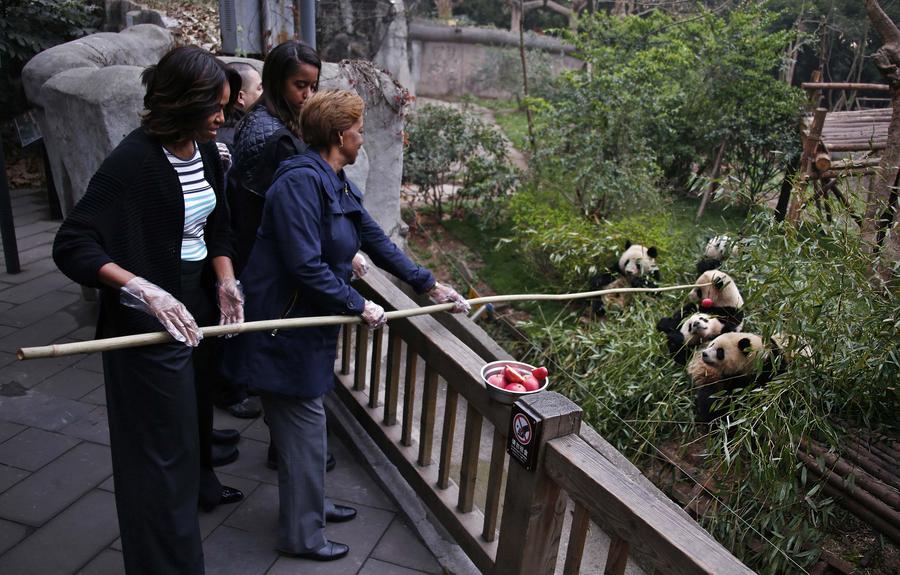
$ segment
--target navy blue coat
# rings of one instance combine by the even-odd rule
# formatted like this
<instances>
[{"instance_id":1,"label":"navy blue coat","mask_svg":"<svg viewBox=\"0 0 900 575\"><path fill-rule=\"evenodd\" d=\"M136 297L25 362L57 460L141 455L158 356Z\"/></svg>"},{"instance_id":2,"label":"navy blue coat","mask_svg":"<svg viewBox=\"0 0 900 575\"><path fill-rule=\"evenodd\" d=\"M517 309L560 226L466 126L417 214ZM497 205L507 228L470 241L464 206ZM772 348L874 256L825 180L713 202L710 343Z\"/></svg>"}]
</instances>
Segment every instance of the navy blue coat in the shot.
<instances>
[{"instance_id":1,"label":"navy blue coat","mask_svg":"<svg viewBox=\"0 0 900 575\"><path fill-rule=\"evenodd\" d=\"M241 277L245 292L245 316L247 321L328 315L362 315L365 299L350 285L352 258L361 248L376 265L408 283L420 294L431 288L435 281L430 271L413 263L386 235L362 205L362 196L357 187L341 173L337 175L315 150L309 150L282 163L267 194L263 217L249 261ZM225 364L236 380L259 390L306 398L318 397L333 388L337 342L340 326L317 327L243 334L228 341Z\"/></svg>"}]
</instances>

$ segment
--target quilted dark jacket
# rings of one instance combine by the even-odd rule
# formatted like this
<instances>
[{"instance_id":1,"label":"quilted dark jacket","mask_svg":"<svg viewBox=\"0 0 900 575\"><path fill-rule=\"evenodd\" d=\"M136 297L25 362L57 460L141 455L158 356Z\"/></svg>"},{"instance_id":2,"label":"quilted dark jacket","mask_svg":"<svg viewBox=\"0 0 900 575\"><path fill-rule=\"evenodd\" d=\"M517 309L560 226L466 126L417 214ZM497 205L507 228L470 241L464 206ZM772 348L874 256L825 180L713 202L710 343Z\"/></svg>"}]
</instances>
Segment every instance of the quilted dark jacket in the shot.
<instances>
[{"instance_id":1,"label":"quilted dark jacket","mask_svg":"<svg viewBox=\"0 0 900 575\"><path fill-rule=\"evenodd\" d=\"M232 169L245 186L259 195L264 195L265 188L259 190L256 178L259 161L269 138L285 127L281 121L269 113L265 106L261 104L252 108L237 126L234 142L234 161Z\"/></svg>"},{"instance_id":2,"label":"quilted dark jacket","mask_svg":"<svg viewBox=\"0 0 900 575\"><path fill-rule=\"evenodd\" d=\"M308 146L288 130L281 121L271 115L263 105L258 105L251 110L238 126L235 144L234 165L228 173L227 195L231 210L231 223L235 238L235 255L233 262L236 275L240 274L246 264L253 246L262 216L266 193L281 162L305 151Z\"/></svg>"}]
</instances>

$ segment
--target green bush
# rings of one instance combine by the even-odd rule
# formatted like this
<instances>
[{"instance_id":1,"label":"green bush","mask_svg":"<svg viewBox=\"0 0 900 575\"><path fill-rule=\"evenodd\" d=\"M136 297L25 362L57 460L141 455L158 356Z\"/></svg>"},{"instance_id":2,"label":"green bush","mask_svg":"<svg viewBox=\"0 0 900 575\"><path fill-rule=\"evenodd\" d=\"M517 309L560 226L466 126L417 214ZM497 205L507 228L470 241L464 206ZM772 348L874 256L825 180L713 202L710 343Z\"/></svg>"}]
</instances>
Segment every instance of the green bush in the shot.
<instances>
[{"instance_id":1,"label":"green bush","mask_svg":"<svg viewBox=\"0 0 900 575\"><path fill-rule=\"evenodd\" d=\"M23 66L31 57L48 48L93 32L99 24L99 10L96 3L77 0L4 0L0 5L0 106L8 113L13 114L19 111L23 105L18 80Z\"/></svg>"},{"instance_id":2,"label":"green bush","mask_svg":"<svg viewBox=\"0 0 900 575\"><path fill-rule=\"evenodd\" d=\"M408 146L404 155L404 181L418 186L418 196L425 204L434 208L438 217L442 218L446 206L452 214L459 214L464 206L489 221L497 215L502 202L518 184L518 173L507 159L507 141L495 128L452 107L425 105L412 116L407 126ZM459 187L451 192L447 187L454 184Z\"/></svg>"},{"instance_id":3,"label":"green bush","mask_svg":"<svg viewBox=\"0 0 900 575\"><path fill-rule=\"evenodd\" d=\"M804 472L794 453L801 439L816 438L839 450L841 440L838 419L854 427L898 433L896 413L900 412L900 298L870 284L868 269L870 262L853 227L823 226L821 221L797 229L773 223L769 212L762 212L750 220L737 251L723 268L735 278L746 300L744 330L767 336L777 333L795 337L786 354L795 356L784 372L762 389L745 391L732 402L729 415L706 432L693 425L693 390L685 371L668 358L663 336L654 330L655 321L679 308L685 294L637 297L626 311L589 326L571 318L561 321L536 320L525 325L536 351L534 361L555 366L557 388L582 406L587 421L631 459L645 466L659 456L654 446L706 444L705 469L715 477L716 495L723 503L701 522L725 545L760 573L801 572L797 565L808 567L817 556L820 542L835 511L833 501L822 493L820 485ZM669 251L690 251L701 239L685 235L673 239ZM693 276L691 258L682 258L682 275ZM801 344L811 347L812 358L795 355Z\"/></svg>"}]
</instances>

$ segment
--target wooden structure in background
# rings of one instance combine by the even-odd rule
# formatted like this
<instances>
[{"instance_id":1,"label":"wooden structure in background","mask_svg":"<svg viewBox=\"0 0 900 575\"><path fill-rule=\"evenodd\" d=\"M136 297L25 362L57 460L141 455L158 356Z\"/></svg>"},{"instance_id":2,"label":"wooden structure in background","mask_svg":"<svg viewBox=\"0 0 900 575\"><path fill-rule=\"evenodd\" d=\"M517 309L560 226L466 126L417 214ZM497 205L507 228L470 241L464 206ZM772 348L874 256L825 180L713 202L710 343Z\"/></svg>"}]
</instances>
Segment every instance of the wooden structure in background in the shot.
<instances>
[{"instance_id":1,"label":"wooden structure in background","mask_svg":"<svg viewBox=\"0 0 900 575\"><path fill-rule=\"evenodd\" d=\"M838 188L839 180L844 177L875 174L880 161L879 152L886 147L888 128L892 115L892 108L882 108L831 112L818 105L824 90L850 90L888 92L890 88L885 84L841 83L827 83L814 81L802 84L802 88L809 93L812 112L805 118L802 133L803 148L800 163L800 170L793 199L788 214L788 220L796 221L804 199L796 192L811 184L813 188L813 200L818 208L824 208L829 219L828 205L820 202L830 192L849 210L849 201ZM853 215L854 219L859 222L859 216Z\"/></svg>"}]
</instances>

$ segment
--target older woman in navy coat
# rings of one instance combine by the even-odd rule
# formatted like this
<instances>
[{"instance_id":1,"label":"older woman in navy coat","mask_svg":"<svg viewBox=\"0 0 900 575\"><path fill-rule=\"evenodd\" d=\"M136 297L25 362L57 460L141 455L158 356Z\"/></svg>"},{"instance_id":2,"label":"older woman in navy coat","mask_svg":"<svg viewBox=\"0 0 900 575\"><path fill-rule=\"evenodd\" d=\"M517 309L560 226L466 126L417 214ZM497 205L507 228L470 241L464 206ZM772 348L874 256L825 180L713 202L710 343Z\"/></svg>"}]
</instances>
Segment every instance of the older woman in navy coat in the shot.
<instances>
[{"instance_id":1,"label":"older woman in navy coat","mask_svg":"<svg viewBox=\"0 0 900 575\"><path fill-rule=\"evenodd\" d=\"M344 174L343 167L354 162L363 143L363 100L351 91L320 92L308 98L301 113L301 129L310 150L282 163L267 194L263 218L249 261L241 277L246 292L246 320L343 314L359 315L372 330L385 324L384 310L376 303L366 300L350 285L353 257L361 248L375 264L410 284L419 293L427 292L435 302L456 302L454 311L466 312L469 304L453 289L436 281L430 271L413 263L384 233L362 205L362 194ZM349 546L325 540L324 523L354 519L357 510L332 504L324 498L326 435L323 395L333 387L339 326L327 326L246 334L231 340L233 348L227 355L235 375L259 390L274 439L279 446L279 551L321 561L341 558L349 552Z\"/></svg>"}]
</instances>

